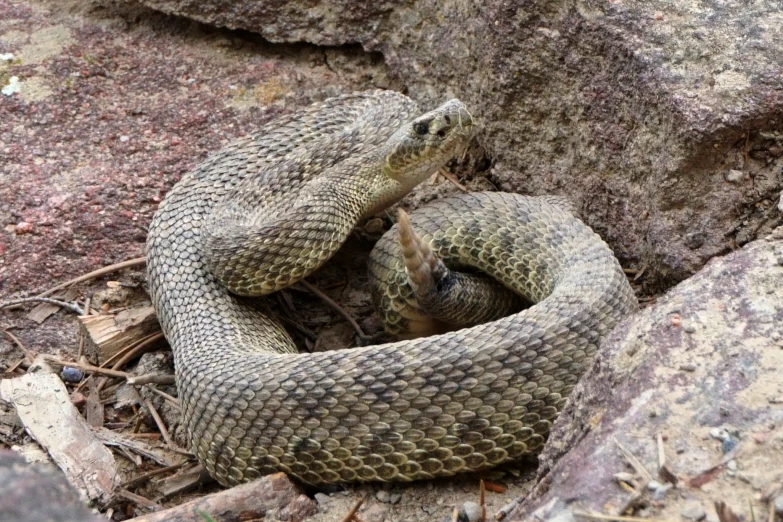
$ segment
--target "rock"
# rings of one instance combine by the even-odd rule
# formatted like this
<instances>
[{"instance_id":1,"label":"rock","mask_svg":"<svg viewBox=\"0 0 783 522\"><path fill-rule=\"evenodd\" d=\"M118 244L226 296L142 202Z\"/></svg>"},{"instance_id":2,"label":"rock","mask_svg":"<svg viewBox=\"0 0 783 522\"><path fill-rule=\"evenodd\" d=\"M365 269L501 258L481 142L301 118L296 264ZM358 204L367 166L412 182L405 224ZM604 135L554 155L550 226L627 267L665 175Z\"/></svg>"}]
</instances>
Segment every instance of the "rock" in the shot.
<instances>
[{"instance_id":1,"label":"rock","mask_svg":"<svg viewBox=\"0 0 783 522\"><path fill-rule=\"evenodd\" d=\"M150 7L215 25L256 32L271 42L307 42L329 46L360 43L366 51L381 51L390 69L422 106L430 106L450 96L460 97L485 124L479 140L492 161L490 180L504 190L539 194L558 193L569 196L626 263L647 265L646 276L651 283L682 280L711 257L769 232L765 209L754 204L774 205L783 186L777 165L781 152L778 130L783 119L783 43L772 28L778 25L779 2L764 0L748 5L733 2L679 3L675 7L667 0L640 2L585 1L576 6L567 0L544 2L489 0L485 2L324 0L282 2L278 0L141 0ZM728 191L723 177L735 178L743 172L754 172L754 183L735 183Z\"/></svg>"},{"instance_id":2,"label":"rock","mask_svg":"<svg viewBox=\"0 0 783 522\"><path fill-rule=\"evenodd\" d=\"M389 503L390 501L390 495L388 491L386 490L379 490L376 494L376 499L381 502L385 503Z\"/></svg>"},{"instance_id":3,"label":"rock","mask_svg":"<svg viewBox=\"0 0 783 522\"><path fill-rule=\"evenodd\" d=\"M663 500L668 492L670 490L675 486L670 483L663 484L657 483L657 487L652 490L652 500L659 502Z\"/></svg>"},{"instance_id":4,"label":"rock","mask_svg":"<svg viewBox=\"0 0 783 522\"><path fill-rule=\"evenodd\" d=\"M735 449L738 444L737 440L730 437L723 440L721 447L723 453L726 454Z\"/></svg>"},{"instance_id":5,"label":"rock","mask_svg":"<svg viewBox=\"0 0 783 522\"><path fill-rule=\"evenodd\" d=\"M323 512L323 508L329 504L330 498L329 496L323 493L317 493L313 496L318 505L321 509Z\"/></svg>"},{"instance_id":6,"label":"rock","mask_svg":"<svg viewBox=\"0 0 783 522\"><path fill-rule=\"evenodd\" d=\"M86 398L81 392L75 392L70 395L71 402L75 407L80 408L86 404Z\"/></svg>"},{"instance_id":7,"label":"rock","mask_svg":"<svg viewBox=\"0 0 783 522\"><path fill-rule=\"evenodd\" d=\"M361 519L365 522L384 522L389 509L386 505L380 504L375 503L369 507L361 513Z\"/></svg>"},{"instance_id":8,"label":"rock","mask_svg":"<svg viewBox=\"0 0 783 522\"><path fill-rule=\"evenodd\" d=\"M16 235L21 235L30 233L33 231L33 227L32 223L26 222L21 222L16 225L15 230Z\"/></svg>"},{"instance_id":9,"label":"rock","mask_svg":"<svg viewBox=\"0 0 783 522\"><path fill-rule=\"evenodd\" d=\"M736 183L740 181L744 178L744 172L737 170L729 170L726 175L726 181L732 183Z\"/></svg>"},{"instance_id":10,"label":"rock","mask_svg":"<svg viewBox=\"0 0 783 522\"><path fill-rule=\"evenodd\" d=\"M467 522L478 522L481 518L482 511L480 505L476 503L471 501L466 501L463 505L461 509L461 514L464 513Z\"/></svg>"},{"instance_id":11,"label":"rock","mask_svg":"<svg viewBox=\"0 0 783 522\"><path fill-rule=\"evenodd\" d=\"M779 479L775 475L783 466L783 410L768 404L783 388L783 350L776 344L783 334L783 268L775 263L775 251L783 246L783 240L758 240L731 254L711 261L698 274L674 288L651 306L624 321L605 341L592 368L575 388L564 411L557 420L540 459L539 484L508 519L527 521L533 512L542 520L553 519L570 505L611 515L622 513L633 494L619 487L614 476L628 470L623 450L633 455L648 471L658 469L658 434L663 434L668 469L694 492L722 490L721 498L735 513L747 512L749 498L757 514L767 509L755 495ZM727 441L739 450L743 464L735 471L719 466L724 454L716 453L716 442L723 448ZM685 503L679 496L668 494L664 514L653 513L652 518L672 519ZM673 314L699 327L690 335L671 323ZM762 445L743 434L768 433ZM697 363L696 372L678 371L681 365ZM706 496L694 499L707 506L714 500ZM660 413L655 417L646 414L653 409ZM719 473L707 472L718 465ZM728 474L735 474L740 480L732 480Z\"/></svg>"},{"instance_id":12,"label":"rock","mask_svg":"<svg viewBox=\"0 0 783 522\"><path fill-rule=\"evenodd\" d=\"M2 450L0 454L0 510L3 522L26 522L44 520L97 522L105 519L97 516L87 508L75 490L69 485L62 472L52 465L29 465L22 458L10 451Z\"/></svg>"},{"instance_id":13,"label":"rock","mask_svg":"<svg viewBox=\"0 0 783 522\"><path fill-rule=\"evenodd\" d=\"M774 509L776 514L781 515L783 515L783 495L779 495L774 498L773 503Z\"/></svg>"},{"instance_id":14,"label":"rock","mask_svg":"<svg viewBox=\"0 0 783 522\"><path fill-rule=\"evenodd\" d=\"M699 501L691 500L692 501L687 501L681 510L680 513L683 517L688 519L697 521L702 519L707 515L702 505Z\"/></svg>"}]
</instances>

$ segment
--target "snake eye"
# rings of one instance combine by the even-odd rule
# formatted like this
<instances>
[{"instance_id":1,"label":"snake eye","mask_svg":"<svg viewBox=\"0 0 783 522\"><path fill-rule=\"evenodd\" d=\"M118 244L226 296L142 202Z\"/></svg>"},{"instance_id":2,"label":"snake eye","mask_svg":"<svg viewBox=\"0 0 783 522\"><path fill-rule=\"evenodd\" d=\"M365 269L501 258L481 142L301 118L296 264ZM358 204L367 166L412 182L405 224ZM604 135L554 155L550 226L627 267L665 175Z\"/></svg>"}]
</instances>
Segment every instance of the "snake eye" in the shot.
<instances>
[{"instance_id":1,"label":"snake eye","mask_svg":"<svg viewBox=\"0 0 783 522\"><path fill-rule=\"evenodd\" d=\"M413 124L413 128L416 133L421 136L428 134L429 130L429 125L433 120L427 120L425 121L418 121Z\"/></svg>"}]
</instances>

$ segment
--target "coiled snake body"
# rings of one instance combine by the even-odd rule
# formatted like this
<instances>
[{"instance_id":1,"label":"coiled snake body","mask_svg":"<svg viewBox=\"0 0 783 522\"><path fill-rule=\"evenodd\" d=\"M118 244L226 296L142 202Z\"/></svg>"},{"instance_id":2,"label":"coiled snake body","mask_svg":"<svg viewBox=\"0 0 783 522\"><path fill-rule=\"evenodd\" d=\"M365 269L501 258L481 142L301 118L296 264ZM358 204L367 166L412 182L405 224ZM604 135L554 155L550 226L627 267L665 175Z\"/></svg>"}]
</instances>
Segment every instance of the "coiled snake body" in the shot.
<instances>
[{"instance_id":1,"label":"coiled snake body","mask_svg":"<svg viewBox=\"0 0 783 522\"><path fill-rule=\"evenodd\" d=\"M160 207L149 229L147 258L150 292L165 334L175 353L176 374L190 446L212 475L224 485L232 485L280 470L311 484L346 481L421 479L483 469L539 450L559 410L600 343L619 320L636 308L636 300L616 260L602 240L570 213L544 200L503 193L469 194L435 202L410 217L419 235L447 265L471 266L488 274L537 305L509 317L448 333L401 342L325 353L298 354L286 331L245 296L266 294L297 282L317 269L340 247L356 222L391 204L453 157L471 136L473 121L462 104L454 100L422 116L408 98L384 90L329 99L270 124L264 131L239 140L206 160L174 187ZM395 235L382 239L370 258L377 303L387 309L381 314L401 325L409 314L400 302L412 300Z\"/></svg>"}]
</instances>

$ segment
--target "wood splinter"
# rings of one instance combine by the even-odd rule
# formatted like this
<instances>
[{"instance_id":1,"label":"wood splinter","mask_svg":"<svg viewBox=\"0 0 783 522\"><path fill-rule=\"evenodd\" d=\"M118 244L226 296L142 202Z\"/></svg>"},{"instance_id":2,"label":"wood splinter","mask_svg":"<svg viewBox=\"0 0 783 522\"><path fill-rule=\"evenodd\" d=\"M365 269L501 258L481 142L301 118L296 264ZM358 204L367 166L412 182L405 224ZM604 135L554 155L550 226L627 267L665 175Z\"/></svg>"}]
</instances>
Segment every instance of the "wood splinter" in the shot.
<instances>
[{"instance_id":1,"label":"wood splinter","mask_svg":"<svg viewBox=\"0 0 783 522\"><path fill-rule=\"evenodd\" d=\"M211 517L215 519L219 515L221 520L251 520L264 519L267 513L275 510L286 511L291 520L300 520L315 513L317 509L314 502L310 499L282 473L276 473L245 484L211 494L171 508L132 519L133 522L203 522Z\"/></svg>"}]
</instances>

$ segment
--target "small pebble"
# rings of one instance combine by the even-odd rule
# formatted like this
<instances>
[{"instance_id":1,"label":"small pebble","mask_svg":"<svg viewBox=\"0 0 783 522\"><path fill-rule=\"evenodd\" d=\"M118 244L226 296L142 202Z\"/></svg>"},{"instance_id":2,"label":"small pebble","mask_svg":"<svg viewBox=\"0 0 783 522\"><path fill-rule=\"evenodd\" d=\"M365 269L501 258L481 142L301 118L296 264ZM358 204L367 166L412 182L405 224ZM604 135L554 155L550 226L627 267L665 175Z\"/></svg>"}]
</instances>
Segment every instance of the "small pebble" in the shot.
<instances>
[{"instance_id":1,"label":"small pebble","mask_svg":"<svg viewBox=\"0 0 783 522\"><path fill-rule=\"evenodd\" d=\"M744 172L737 170L729 170L725 177L726 181L734 183L741 181L744 177Z\"/></svg>"},{"instance_id":2,"label":"small pebble","mask_svg":"<svg viewBox=\"0 0 783 522\"><path fill-rule=\"evenodd\" d=\"M323 506L329 503L330 499L331 498L327 495L323 493L315 493L314 497L319 506Z\"/></svg>"},{"instance_id":3,"label":"small pebble","mask_svg":"<svg viewBox=\"0 0 783 522\"><path fill-rule=\"evenodd\" d=\"M696 331L696 327L695 326L691 324L688 324L684 326L683 330L687 333L693 333Z\"/></svg>"},{"instance_id":4,"label":"small pebble","mask_svg":"<svg viewBox=\"0 0 783 522\"><path fill-rule=\"evenodd\" d=\"M684 364L679 366L680 371L694 372L696 369L696 365L690 363L688 364Z\"/></svg>"},{"instance_id":5,"label":"small pebble","mask_svg":"<svg viewBox=\"0 0 783 522\"><path fill-rule=\"evenodd\" d=\"M662 484L654 480L648 483L648 487L653 493L652 499L656 501L660 501L664 499L667 493L673 486L673 484L669 483Z\"/></svg>"},{"instance_id":6,"label":"small pebble","mask_svg":"<svg viewBox=\"0 0 783 522\"><path fill-rule=\"evenodd\" d=\"M402 497L402 493L400 492L391 492L389 496L389 501L391 504L395 504L399 503Z\"/></svg>"},{"instance_id":7,"label":"small pebble","mask_svg":"<svg viewBox=\"0 0 783 522\"><path fill-rule=\"evenodd\" d=\"M6 96L10 96L21 91L21 83L18 76L12 76L8 79L8 83L0 89L0 93Z\"/></svg>"},{"instance_id":8,"label":"small pebble","mask_svg":"<svg viewBox=\"0 0 783 522\"><path fill-rule=\"evenodd\" d=\"M730 437L724 440L723 441L722 446L722 450L724 454L728 453L734 449L735 449L738 444L737 440Z\"/></svg>"},{"instance_id":9,"label":"small pebble","mask_svg":"<svg viewBox=\"0 0 783 522\"><path fill-rule=\"evenodd\" d=\"M478 522L481 518L481 509L480 505L472 501L468 501L463 504L461 511L464 512L466 518L468 522Z\"/></svg>"},{"instance_id":10,"label":"small pebble","mask_svg":"<svg viewBox=\"0 0 783 522\"><path fill-rule=\"evenodd\" d=\"M24 221L17 224L15 228L15 235L23 235L32 232L33 228L32 223L25 222Z\"/></svg>"},{"instance_id":11,"label":"small pebble","mask_svg":"<svg viewBox=\"0 0 783 522\"><path fill-rule=\"evenodd\" d=\"M384 221L379 218L375 218L368 221L365 226L365 232L368 234L374 235L382 233L384 230Z\"/></svg>"},{"instance_id":12,"label":"small pebble","mask_svg":"<svg viewBox=\"0 0 783 522\"><path fill-rule=\"evenodd\" d=\"M691 500L687 501L681 510L680 514L685 518L698 521L703 519L707 515L702 505L699 501Z\"/></svg>"},{"instance_id":13,"label":"small pebble","mask_svg":"<svg viewBox=\"0 0 783 522\"><path fill-rule=\"evenodd\" d=\"M781 515L783 515L783 495L779 495L774 498L773 503L776 514Z\"/></svg>"},{"instance_id":14,"label":"small pebble","mask_svg":"<svg viewBox=\"0 0 783 522\"><path fill-rule=\"evenodd\" d=\"M63 381L69 383L76 383L81 382L84 376L83 372L77 368L67 367L63 367L60 375Z\"/></svg>"},{"instance_id":15,"label":"small pebble","mask_svg":"<svg viewBox=\"0 0 783 522\"><path fill-rule=\"evenodd\" d=\"M80 408L86 404L86 398L82 393L78 392L75 392L70 396L72 404L77 408Z\"/></svg>"},{"instance_id":16,"label":"small pebble","mask_svg":"<svg viewBox=\"0 0 783 522\"><path fill-rule=\"evenodd\" d=\"M383 504L373 503L373 505L366 509L362 511L361 520L365 522L383 522L387 520L386 516L388 512L389 508Z\"/></svg>"},{"instance_id":17,"label":"small pebble","mask_svg":"<svg viewBox=\"0 0 783 522\"><path fill-rule=\"evenodd\" d=\"M737 469L737 464L736 460L733 459L729 461L726 463L728 469L732 471L736 471Z\"/></svg>"},{"instance_id":18,"label":"small pebble","mask_svg":"<svg viewBox=\"0 0 783 522\"><path fill-rule=\"evenodd\" d=\"M390 501L390 494L388 491L384 490L379 490L376 494L376 499L381 502L385 503L389 503Z\"/></svg>"},{"instance_id":19,"label":"small pebble","mask_svg":"<svg viewBox=\"0 0 783 522\"><path fill-rule=\"evenodd\" d=\"M724 429L716 427L711 429L709 433L711 437L722 441L730 438L728 432Z\"/></svg>"}]
</instances>

